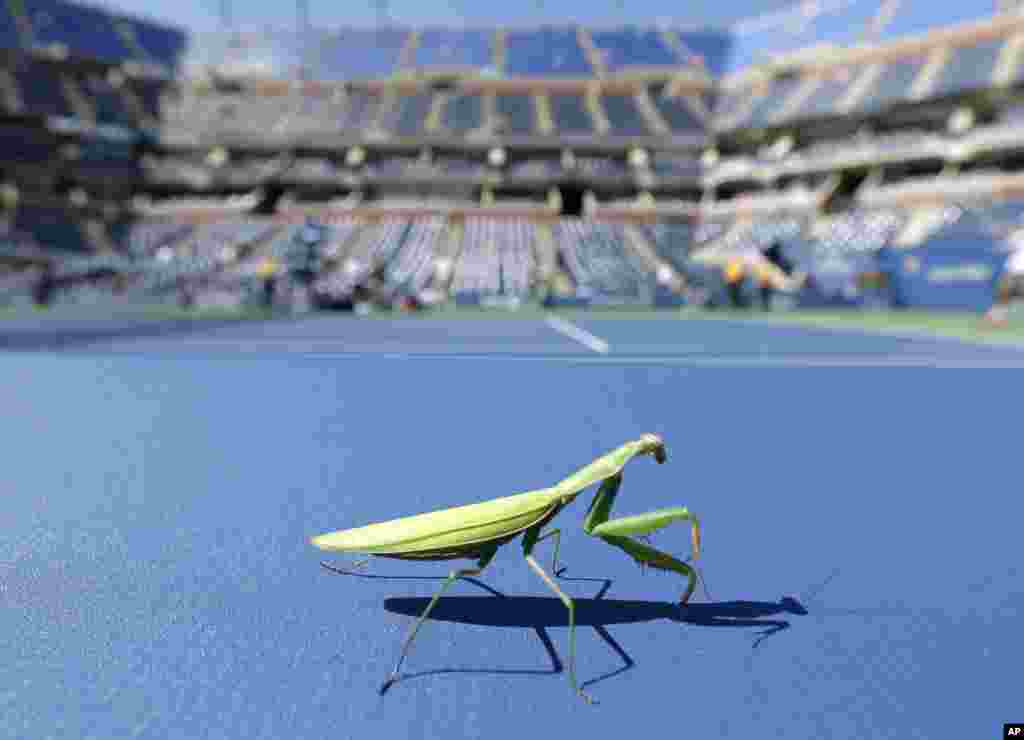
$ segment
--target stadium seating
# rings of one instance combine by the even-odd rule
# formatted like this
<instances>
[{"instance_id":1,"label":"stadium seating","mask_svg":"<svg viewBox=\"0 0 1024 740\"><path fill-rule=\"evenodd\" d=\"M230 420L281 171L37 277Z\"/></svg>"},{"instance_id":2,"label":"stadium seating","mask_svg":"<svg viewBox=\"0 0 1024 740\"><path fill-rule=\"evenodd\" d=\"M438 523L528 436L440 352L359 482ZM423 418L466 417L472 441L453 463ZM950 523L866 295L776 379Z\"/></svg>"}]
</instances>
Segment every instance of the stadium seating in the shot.
<instances>
[{"instance_id":1,"label":"stadium seating","mask_svg":"<svg viewBox=\"0 0 1024 740\"><path fill-rule=\"evenodd\" d=\"M672 133L686 134L699 132L703 130L704 126L692 109L686 103L683 98L666 96L665 84L657 84L649 87L649 93L651 100L661 117Z\"/></svg>"},{"instance_id":2,"label":"stadium seating","mask_svg":"<svg viewBox=\"0 0 1024 740\"><path fill-rule=\"evenodd\" d=\"M503 221L475 218L466 220L460 251L454 267L454 273L450 291L457 298L474 302L497 298L524 300L531 294L535 260L533 248L535 226L529 222L521 220Z\"/></svg>"},{"instance_id":3,"label":"stadium seating","mask_svg":"<svg viewBox=\"0 0 1024 740\"><path fill-rule=\"evenodd\" d=\"M40 115L66 117L74 115L72 109L65 95L61 73L56 66L48 63L34 61L23 57L14 67L12 71L16 81L20 98L25 112Z\"/></svg>"},{"instance_id":4,"label":"stadium seating","mask_svg":"<svg viewBox=\"0 0 1024 740\"><path fill-rule=\"evenodd\" d=\"M608 94L601 97L601 102L613 135L632 136L650 135L652 132L636 104L632 96Z\"/></svg>"},{"instance_id":5,"label":"stadium seating","mask_svg":"<svg viewBox=\"0 0 1024 740\"><path fill-rule=\"evenodd\" d=\"M433 29L426 29L420 33L414 55L411 61L412 66L421 69L434 67L447 68L458 67L481 68L492 67L494 63L492 44L493 36L490 32L479 30Z\"/></svg>"},{"instance_id":6,"label":"stadium seating","mask_svg":"<svg viewBox=\"0 0 1024 740\"><path fill-rule=\"evenodd\" d=\"M589 223L573 219L562 219L554 229L560 260L572 279L578 294L595 301L628 300L650 300L651 276L645 273L638 259L629 252L621 227L607 224Z\"/></svg>"},{"instance_id":7,"label":"stadium seating","mask_svg":"<svg viewBox=\"0 0 1024 740\"><path fill-rule=\"evenodd\" d=\"M595 47L600 51L602 62L610 71L615 72L632 67L654 67L665 66L670 67L689 63L666 44L660 34L654 29L631 29L594 31L590 34Z\"/></svg>"},{"instance_id":8,"label":"stadium seating","mask_svg":"<svg viewBox=\"0 0 1024 740\"><path fill-rule=\"evenodd\" d=\"M327 80L343 80L355 78L387 77L398 69L401 54L408 41L409 31L396 29L377 29L373 30L345 29L329 36L322 41L316 55L318 66L318 77Z\"/></svg>"},{"instance_id":9,"label":"stadium seating","mask_svg":"<svg viewBox=\"0 0 1024 740\"><path fill-rule=\"evenodd\" d=\"M576 94L554 94L549 97L552 114L558 133L563 134L587 134L594 132L594 124L586 107L583 96Z\"/></svg>"},{"instance_id":10,"label":"stadium seating","mask_svg":"<svg viewBox=\"0 0 1024 740\"><path fill-rule=\"evenodd\" d=\"M576 29L547 28L534 31L510 31L506 38L506 60L504 73L508 76L537 77L589 77L593 75L593 70L583 50L579 44Z\"/></svg>"},{"instance_id":11,"label":"stadium seating","mask_svg":"<svg viewBox=\"0 0 1024 740\"><path fill-rule=\"evenodd\" d=\"M444 128L453 133L465 133L480 128L482 124L483 115L482 102L482 96L477 94L462 94L450 97L445 103L441 116L441 124Z\"/></svg>"},{"instance_id":12,"label":"stadium seating","mask_svg":"<svg viewBox=\"0 0 1024 740\"><path fill-rule=\"evenodd\" d=\"M102 11L87 6L68 3L58 0L23 0L27 16L30 21L35 42L41 45L60 44L80 55L109 62L120 62L128 59L134 55L116 30L112 18Z\"/></svg>"},{"instance_id":13,"label":"stadium seating","mask_svg":"<svg viewBox=\"0 0 1024 740\"><path fill-rule=\"evenodd\" d=\"M536 128L536 114L532 97L525 95L502 94L496 96L495 106L497 115L500 120L499 129L502 133L514 135L526 135L534 133Z\"/></svg>"}]
</instances>

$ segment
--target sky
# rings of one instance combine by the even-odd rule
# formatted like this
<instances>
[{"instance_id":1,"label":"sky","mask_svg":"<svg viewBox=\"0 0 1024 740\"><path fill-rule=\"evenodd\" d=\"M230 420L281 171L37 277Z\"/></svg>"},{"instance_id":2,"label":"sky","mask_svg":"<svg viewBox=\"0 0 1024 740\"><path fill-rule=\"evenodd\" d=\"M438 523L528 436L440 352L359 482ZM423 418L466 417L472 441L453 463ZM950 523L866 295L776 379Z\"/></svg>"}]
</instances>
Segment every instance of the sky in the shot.
<instances>
[{"instance_id":1,"label":"sky","mask_svg":"<svg viewBox=\"0 0 1024 740\"><path fill-rule=\"evenodd\" d=\"M794 4L794 0L716 0L712 2L694 2L688 5L675 0L528 0L518 3L471 0L372 0L357 3L334 0L308 0L312 24L319 27L368 26L378 21L378 2L386 2L390 20L401 25L418 25L473 26L563 24L574 22L586 25L652 25L662 20L676 26L719 25ZM221 0L92 0L92 4L173 24L194 32L216 30L219 26ZM226 0L232 8L235 21L238 25L257 26L294 27L296 16L295 3L278 0Z\"/></svg>"}]
</instances>

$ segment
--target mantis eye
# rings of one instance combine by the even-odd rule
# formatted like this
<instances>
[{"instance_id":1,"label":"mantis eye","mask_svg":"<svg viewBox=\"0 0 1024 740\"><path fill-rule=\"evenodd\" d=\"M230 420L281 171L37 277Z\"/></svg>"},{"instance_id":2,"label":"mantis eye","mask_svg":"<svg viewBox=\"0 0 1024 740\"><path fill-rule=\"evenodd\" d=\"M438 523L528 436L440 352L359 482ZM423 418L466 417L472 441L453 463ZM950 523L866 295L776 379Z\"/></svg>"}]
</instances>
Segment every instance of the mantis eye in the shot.
<instances>
[{"instance_id":1,"label":"mantis eye","mask_svg":"<svg viewBox=\"0 0 1024 740\"><path fill-rule=\"evenodd\" d=\"M647 449L645 451L652 453L659 464L664 463L667 459L667 455L664 443L661 437L654 434L649 433L643 435L642 439L646 445Z\"/></svg>"}]
</instances>

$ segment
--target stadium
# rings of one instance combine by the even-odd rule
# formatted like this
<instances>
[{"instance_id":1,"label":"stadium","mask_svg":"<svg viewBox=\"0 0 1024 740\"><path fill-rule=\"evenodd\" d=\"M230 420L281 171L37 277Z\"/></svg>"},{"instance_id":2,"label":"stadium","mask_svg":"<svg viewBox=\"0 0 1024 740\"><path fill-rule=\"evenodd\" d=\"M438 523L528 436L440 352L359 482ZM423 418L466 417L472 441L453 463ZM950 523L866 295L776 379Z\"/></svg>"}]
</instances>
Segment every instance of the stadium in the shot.
<instances>
[{"instance_id":1,"label":"stadium","mask_svg":"<svg viewBox=\"0 0 1024 740\"><path fill-rule=\"evenodd\" d=\"M976 5L941 12L918 3L807 3L721 31L570 26L533 29L383 28L195 34L64 5L13 4L5 11L5 302L31 301L45 265L53 272L47 303L78 302L108 298L115 274L121 299L157 300L236 304L258 300L258 274L281 273L278 302L348 307L354 290L376 275L375 305L392 305L407 297L421 303L716 305L759 305L761 288L782 297L781 305L877 305L984 310L994 302L1017 224L1018 84L1022 76L1019 19L1014 10ZM965 280L929 282L932 263L964 267Z\"/></svg>"},{"instance_id":2,"label":"stadium","mask_svg":"<svg viewBox=\"0 0 1024 740\"><path fill-rule=\"evenodd\" d=\"M1015 3L906 0L811 0L725 24L687 25L637 17L635 25L394 24L319 27L299 0L296 28L235 26L204 31L65 0L4 0L0 5L0 604L0 737L427 738L621 737L627 733L716 737L984 739L1020 717L1020 628L1024 605L1014 401L1024 360L1024 16ZM455 538L413 553L425 561L472 555L478 567L375 559L362 571L311 547L325 535L398 519L402 537ZM501 511L515 492L546 496L552 507L484 571L524 510ZM462 506L499 510L490 540L474 539ZM413 623L424 627L398 679L387 673ZM697 560L696 517L703 531L700 588L679 597ZM616 469L623 449L652 454Z\"/></svg>"}]
</instances>

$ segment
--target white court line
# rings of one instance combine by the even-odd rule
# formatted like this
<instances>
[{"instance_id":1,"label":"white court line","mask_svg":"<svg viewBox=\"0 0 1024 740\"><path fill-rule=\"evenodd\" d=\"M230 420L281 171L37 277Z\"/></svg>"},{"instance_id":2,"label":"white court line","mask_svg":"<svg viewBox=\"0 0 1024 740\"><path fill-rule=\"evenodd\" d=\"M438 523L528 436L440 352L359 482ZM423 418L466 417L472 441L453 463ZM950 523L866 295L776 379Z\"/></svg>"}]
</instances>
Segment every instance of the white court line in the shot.
<instances>
[{"instance_id":1,"label":"white court line","mask_svg":"<svg viewBox=\"0 0 1024 740\"><path fill-rule=\"evenodd\" d=\"M709 357L590 355L519 355L511 353L479 354L446 354L407 352L378 352L301 350L273 355L276 359L287 360L297 357L315 360L358 361L367 359L478 362L526 362L571 365L752 369L775 368L810 369L891 369L904 368L933 369L1024 370L1024 361L962 358L940 358L918 355L876 357L867 355L834 357L790 355L739 357ZM100 349L85 347L79 350L61 350L59 354L160 356L169 355L188 356L188 347L158 348L154 350L136 349L129 346L104 346ZM254 347L248 352L237 345L225 345L217 352L218 345L202 346L199 351L213 346L218 357L242 357L259 353L261 349Z\"/></svg>"},{"instance_id":2,"label":"white court line","mask_svg":"<svg viewBox=\"0 0 1024 740\"><path fill-rule=\"evenodd\" d=\"M557 332L583 345L594 352L604 355L611 351L608 342L557 316L548 316L545 320L547 325Z\"/></svg>"}]
</instances>

